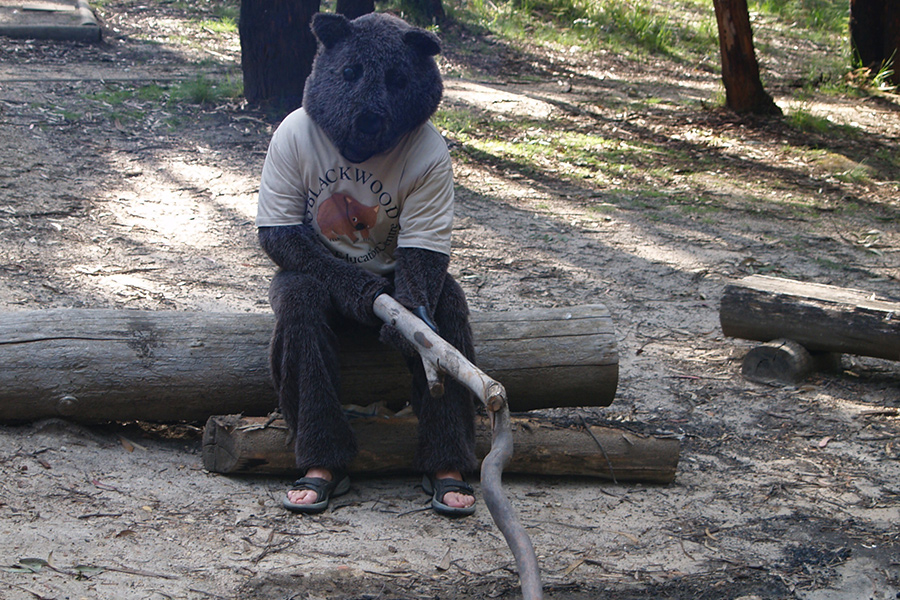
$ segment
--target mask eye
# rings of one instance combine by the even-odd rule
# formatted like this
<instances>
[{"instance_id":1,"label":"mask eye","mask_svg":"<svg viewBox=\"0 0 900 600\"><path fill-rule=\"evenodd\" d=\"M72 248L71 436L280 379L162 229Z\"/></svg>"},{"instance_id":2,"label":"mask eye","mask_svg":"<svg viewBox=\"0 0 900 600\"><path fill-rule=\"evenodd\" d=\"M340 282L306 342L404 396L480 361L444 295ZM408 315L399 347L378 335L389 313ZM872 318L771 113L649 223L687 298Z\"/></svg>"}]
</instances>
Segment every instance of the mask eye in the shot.
<instances>
[{"instance_id":1,"label":"mask eye","mask_svg":"<svg viewBox=\"0 0 900 600\"><path fill-rule=\"evenodd\" d=\"M387 86L392 89L399 90L405 88L408 82L407 76L400 71L395 69L389 69L385 75L385 81Z\"/></svg>"},{"instance_id":2,"label":"mask eye","mask_svg":"<svg viewBox=\"0 0 900 600\"><path fill-rule=\"evenodd\" d=\"M357 80L360 77L362 69L359 65L352 65L344 68L342 72L343 79L348 82L352 82Z\"/></svg>"}]
</instances>

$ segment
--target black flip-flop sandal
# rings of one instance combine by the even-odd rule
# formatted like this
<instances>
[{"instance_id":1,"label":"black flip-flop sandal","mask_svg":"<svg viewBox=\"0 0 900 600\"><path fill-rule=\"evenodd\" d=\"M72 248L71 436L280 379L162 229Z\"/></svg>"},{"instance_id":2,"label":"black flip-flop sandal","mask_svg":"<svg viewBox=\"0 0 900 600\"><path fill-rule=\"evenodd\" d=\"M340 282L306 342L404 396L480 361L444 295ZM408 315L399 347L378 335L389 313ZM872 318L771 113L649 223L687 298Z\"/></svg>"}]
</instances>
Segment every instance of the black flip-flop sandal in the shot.
<instances>
[{"instance_id":1,"label":"black flip-flop sandal","mask_svg":"<svg viewBox=\"0 0 900 600\"><path fill-rule=\"evenodd\" d=\"M468 507L451 507L443 502L444 495L449 492L454 492L466 495L474 496L474 489L467 482L450 478L446 478L438 479L432 476L426 474L423 478L422 486L426 494L432 495L432 507L434 511L442 515L458 517L472 515L475 511L475 505Z\"/></svg>"},{"instance_id":2,"label":"black flip-flop sandal","mask_svg":"<svg viewBox=\"0 0 900 600\"><path fill-rule=\"evenodd\" d=\"M331 498L339 496L348 492L350 487L350 480L348 475L340 472L335 472L331 481L322 478L312 477L304 477L295 481L289 491L300 490L307 490L314 491L317 495L317 502L309 504L296 504L290 501L286 494L282 503L284 508L292 512L308 514L315 514L323 512L328 506Z\"/></svg>"}]
</instances>

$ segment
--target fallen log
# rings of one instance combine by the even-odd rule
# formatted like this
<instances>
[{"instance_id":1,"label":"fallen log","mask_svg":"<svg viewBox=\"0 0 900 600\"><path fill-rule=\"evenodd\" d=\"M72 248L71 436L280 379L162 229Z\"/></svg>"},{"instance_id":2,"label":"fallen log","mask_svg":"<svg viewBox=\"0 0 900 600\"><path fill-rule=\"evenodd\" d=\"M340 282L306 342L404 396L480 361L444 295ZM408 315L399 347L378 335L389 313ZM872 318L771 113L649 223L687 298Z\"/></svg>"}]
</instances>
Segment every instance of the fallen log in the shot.
<instances>
[{"instance_id":1,"label":"fallen log","mask_svg":"<svg viewBox=\"0 0 900 600\"><path fill-rule=\"evenodd\" d=\"M145 420L150 421L202 421L215 414L234 413L265 415L277 405L269 377L268 344L274 321L272 314L163 312L124 310L54 309L0 313L0 421L25 421L58 416L84 422ZM611 317L603 304L567 308L478 313L471 316L479 367L506 386L512 411L574 406L608 406L614 397L618 379L618 357ZM410 377L399 353L378 343L376 329L338 331L341 342L342 403L363 405L385 400L397 408L409 398Z\"/></svg>"},{"instance_id":2,"label":"fallen log","mask_svg":"<svg viewBox=\"0 0 900 600\"><path fill-rule=\"evenodd\" d=\"M814 371L838 371L840 367L840 354L827 352L811 352L794 340L784 339L777 339L753 348L746 354L742 364L742 374L746 379L761 383L771 383L798 384Z\"/></svg>"},{"instance_id":3,"label":"fallen log","mask_svg":"<svg viewBox=\"0 0 900 600\"><path fill-rule=\"evenodd\" d=\"M593 425L559 425L533 417L515 416L512 420L514 455L503 472L537 475L585 476L611 480L668 483L674 481L681 443L673 438L647 436L620 429ZM286 425L281 419L269 423L267 417L211 416L204 430L202 451L203 465L209 471L227 474L245 474L294 476L297 472ZM378 474L410 472L416 445L416 419L412 417L366 417L351 420L361 451L350 467L351 474ZM480 460L491 448L490 425L482 418L477 427L476 453Z\"/></svg>"},{"instance_id":4,"label":"fallen log","mask_svg":"<svg viewBox=\"0 0 900 600\"><path fill-rule=\"evenodd\" d=\"M768 342L777 339L790 339L800 344L809 351L843 353L900 361L900 302L876 298L873 294L864 291L757 275L753 275L725 287L720 308L720 322L724 334L731 337Z\"/></svg>"}]
</instances>

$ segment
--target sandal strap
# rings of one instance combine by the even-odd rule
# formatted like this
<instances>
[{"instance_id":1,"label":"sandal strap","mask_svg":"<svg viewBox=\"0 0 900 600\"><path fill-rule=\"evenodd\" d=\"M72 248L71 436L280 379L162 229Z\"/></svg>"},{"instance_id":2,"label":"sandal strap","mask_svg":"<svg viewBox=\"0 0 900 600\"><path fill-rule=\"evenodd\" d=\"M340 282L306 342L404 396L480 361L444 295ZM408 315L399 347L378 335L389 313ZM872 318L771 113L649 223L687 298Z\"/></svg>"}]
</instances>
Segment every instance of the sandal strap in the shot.
<instances>
[{"instance_id":1,"label":"sandal strap","mask_svg":"<svg viewBox=\"0 0 900 600\"><path fill-rule=\"evenodd\" d=\"M315 477L303 477L295 481L289 491L304 490L316 491L319 498L331 488L335 488L347 477L347 473L342 470L332 470L332 480Z\"/></svg>"},{"instance_id":2,"label":"sandal strap","mask_svg":"<svg viewBox=\"0 0 900 600\"><path fill-rule=\"evenodd\" d=\"M292 485L289 491L303 491L307 490L316 492L320 499L330 485L336 485L337 481L336 479L328 480L316 477L304 477L295 481Z\"/></svg>"},{"instance_id":3,"label":"sandal strap","mask_svg":"<svg viewBox=\"0 0 900 600\"><path fill-rule=\"evenodd\" d=\"M459 493L466 495L474 496L474 488L466 482L454 479L442 479L432 478L435 494L439 498L443 498L445 494L452 492Z\"/></svg>"}]
</instances>

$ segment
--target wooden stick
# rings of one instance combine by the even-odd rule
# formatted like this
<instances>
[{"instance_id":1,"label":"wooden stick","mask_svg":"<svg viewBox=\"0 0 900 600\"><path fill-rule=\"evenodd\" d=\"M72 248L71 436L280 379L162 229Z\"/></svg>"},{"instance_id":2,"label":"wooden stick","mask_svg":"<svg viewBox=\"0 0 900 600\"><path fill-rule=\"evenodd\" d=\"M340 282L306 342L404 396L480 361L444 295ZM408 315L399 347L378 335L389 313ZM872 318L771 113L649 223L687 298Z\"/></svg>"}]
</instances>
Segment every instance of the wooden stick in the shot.
<instances>
[{"instance_id":1,"label":"wooden stick","mask_svg":"<svg viewBox=\"0 0 900 600\"><path fill-rule=\"evenodd\" d=\"M483 460L481 467L481 481L484 500L496 524L503 534L516 560L524 600L540 600L543 596L538 564L531 540L502 488L502 472L512 456L513 450L509 408L505 389L500 383L486 375L450 344L444 340L425 323L387 294L382 294L374 300L374 313L398 330L406 340L415 346L430 376L432 394L439 397L443 394L443 384L437 384L434 374L438 373L451 376L469 389L482 401L489 412L492 428L491 450Z\"/></svg>"}]
</instances>

